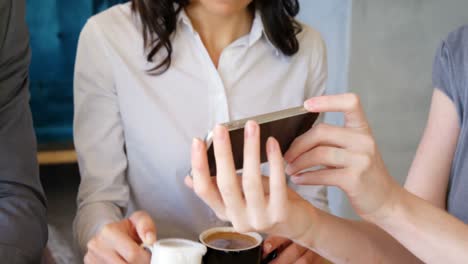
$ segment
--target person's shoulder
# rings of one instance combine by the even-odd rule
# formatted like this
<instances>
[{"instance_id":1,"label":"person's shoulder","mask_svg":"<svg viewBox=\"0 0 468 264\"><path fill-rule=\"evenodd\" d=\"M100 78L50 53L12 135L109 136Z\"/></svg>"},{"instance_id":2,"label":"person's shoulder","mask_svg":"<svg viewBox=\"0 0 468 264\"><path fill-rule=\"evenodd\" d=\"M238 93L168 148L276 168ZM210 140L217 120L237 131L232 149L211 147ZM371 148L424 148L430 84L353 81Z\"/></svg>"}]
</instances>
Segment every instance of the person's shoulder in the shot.
<instances>
[{"instance_id":1,"label":"person's shoulder","mask_svg":"<svg viewBox=\"0 0 468 264\"><path fill-rule=\"evenodd\" d=\"M297 36L299 44L299 54L304 55L317 55L320 57L326 54L326 45L324 40L320 32L314 28L306 24L300 23L301 27L301 31Z\"/></svg>"},{"instance_id":2,"label":"person's shoulder","mask_svg":"<svg viewBox=\"0 0 468 264\"><path fill-rule=\"evenodd\" d=\"M295 57L308 58L312 63L316 61L322 61L326 58L327 54L327 50L325 42L320 32L314 28L305 24L301 23L301 32L297 36L299 44L299 50Z\"/></svg>"},{"instance_id":3,"label":"person's shoulder","mask_svg":"<svg viewBox=\"0 0 468 264\"><path fill-rule=\"evenodd\" d=\"M455 57L462 58L468 55L468 24L462 26L450 33L444 41L444 48L448 50L450 53L452 57L457 58Z\"/></svg>"},{"instance_id":4,"label":"person's shoulder","mask_svg":"<svg viewBox=\"0 0 468 264\"><path fill-rule=\"evenodd\" d=\"M85 40L87 39L92 42L98 39L107 43L113 43L119 45L119 43L125 43L129 38L129 34L136 32L140 32L136 18L132 10L130 2L116 5L89 18L85 24L80 34L80 40Z\"/></svg>"},{"instance_id":5,"label":"person's shoulder","mask_svg":"<svg viewBox=\"0 0 468 264\"><path fill-rule=\"evenodd\" d=\"M132 14L131 3L127 1L127 3L115 5L89 18L84 26L82 30L82 34L86 34L90 31L98 29L101 32L114 32L120 28L123 28L127 25L135 23Z\"/></svg>"},{"instance_id":6,"label":"person's shoulder","mask_svg":"<svg viewBox=\"0 0 468 264\"><path fill-rule=\"evenodd\" d=\"M468 65L468 25L464 25L453 31L443 40L436 52L433 67L433 85L444 92L452 100L458 105L465 105L462 94L464 94L466 90L466 85L459 85L464 83L466 79L466 72Z\"/></svg>"},{"instance_id":7,"label":"person's shoulder","mask_svg":"<svg viewBox=\"0 0 468 264\"><path fill-rule=\"evenodd\" d=\"M132 18L132 11L131 4L132 3L128 2L127 3L115 5L93 16L88 20L90 20L102 25L103 27L106 23L113 22L118 22L127 21Z\"/></svg>"},{"instance_id":8,"label":"person's shoulder","mask_svg":"<svg viewBox=\"0 0 468 264\"><path fill-rule=\"evenodd\" d=\"M300 33L296 36L298 40L300 45L312 46L319 45L324 45L324 41L322 36L320 32L314 28L306 24L302 23L300 23L302 29Z\"/></svg>"}]
</instances>

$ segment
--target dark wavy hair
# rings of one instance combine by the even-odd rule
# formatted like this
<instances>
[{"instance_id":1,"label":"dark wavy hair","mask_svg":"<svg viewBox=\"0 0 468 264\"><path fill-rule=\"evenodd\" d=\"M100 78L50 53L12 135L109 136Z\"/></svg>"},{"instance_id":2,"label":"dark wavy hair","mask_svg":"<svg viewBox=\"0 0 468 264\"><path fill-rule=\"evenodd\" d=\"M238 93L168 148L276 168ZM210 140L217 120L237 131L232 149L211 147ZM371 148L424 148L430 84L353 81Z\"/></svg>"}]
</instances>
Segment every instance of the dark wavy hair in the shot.
<instances>
[{"instance_id":1,"label":"dark wavy hair","mask_svg":"<svg viewBox=\"0 0 468 264\"><path fill-rule=\"evenodd\" d=\"M150 72L157 74L162 74L170 67L172 51L171 36L176 29L177 21L177 16L182 9L190 4L190 0L131 0L132 4L132 10L140 17L142 24L142 30L145 48L149 47L150 51L147 55L148 62L153 62L154 56L164 49L166 54ZM249 7L252 11L256 10L260 11L266 34L271 43L284 54L288 56L294 55L299 50L299 43L297 39L297 34L301 32L302 26L294 19L298 13L300 8L298 0L253 0Z\"/></svg>"}]
</instances>

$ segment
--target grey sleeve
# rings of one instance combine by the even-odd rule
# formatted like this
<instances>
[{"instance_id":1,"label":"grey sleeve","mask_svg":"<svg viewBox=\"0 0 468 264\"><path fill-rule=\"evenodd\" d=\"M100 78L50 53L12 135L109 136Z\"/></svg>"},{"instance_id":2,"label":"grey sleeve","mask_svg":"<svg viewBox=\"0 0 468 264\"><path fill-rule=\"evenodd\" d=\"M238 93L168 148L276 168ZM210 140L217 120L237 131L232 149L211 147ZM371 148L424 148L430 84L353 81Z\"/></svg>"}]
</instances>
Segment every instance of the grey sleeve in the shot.
<instances>
[{"instance_id":1,"label":"grey sleeve","mask_svg":"<svg viewBox=\"0 0 468 264\"><path fill-rule=\"evenodd\" d=\"M466 74L468 67L468 26L465 25L450 33L437 50L433 66L433 84L434 88L438 89L447 95L451 99L455 106L462 122L463 110L465 104L466 82L467 79Z\"/></svg>"},{"instance_id":2,"label":"grey sleeve","mask_svg":"<svg viewBox=\"0 0 468 264\"><path fill-rule=\"evenodd\" d=\"M438 89L445 93L453 102L455 98L454 88L451 82L452 81L451 70L450 65L451 67L451 60L450 51L446 41L443 41L437 51L434 59L433 68L433 73L432 75L434 88Z\"/></svg>"},{"instance_id":3,"label":"grey sleeve","mask_svg":"<svg viewBox=\"0 0 468 264\"><path fill-rule=\"evenodd\" d=\"M40 182L36 154L36 144L29 105L28 72L30 57L29 38L25 20L25 0L0 0L0 263L39 263L47 240L47 222L45 198Z\"/></svg>"}]
</instances>

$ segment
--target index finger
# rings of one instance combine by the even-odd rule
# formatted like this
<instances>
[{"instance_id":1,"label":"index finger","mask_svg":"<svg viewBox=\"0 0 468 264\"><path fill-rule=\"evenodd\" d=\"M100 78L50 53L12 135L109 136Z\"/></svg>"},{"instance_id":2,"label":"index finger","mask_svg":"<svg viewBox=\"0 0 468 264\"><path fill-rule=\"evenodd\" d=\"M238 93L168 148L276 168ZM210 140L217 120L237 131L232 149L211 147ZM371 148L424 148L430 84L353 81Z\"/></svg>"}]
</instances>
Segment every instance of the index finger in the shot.
<instances>
[{"instance_id":1,"label":"index finger","mask_svg":"<svg viewBox=\"0 0 468 264\"><path fill-rule=\"evenodd\" d=\"M311 98L304 103L304 107L311 112L342 112L345 117L345 127L358 129L363 130L369 130L368 122L362 107L359 96L351 93L346 93L348 94L330 95Z\"/></svg>"},{"instance_id":2,"label":"index finger","mask_svg":"<svg viewBox=\"0 0 468 264\"><path fill-rule=\"evenodd\" d=\"M243 212L245 207L245 203L242 194L241 187L239 184L234 162L229 134L227 128L220 125L217 125L215 129L213 140L216 164L217 166L217 184L226 208L226 215L231 213L234 215L229 215L230 218L239 218ZM230 220L235 222L234 219L230 219Z\"/></svg>"}]
</instances>

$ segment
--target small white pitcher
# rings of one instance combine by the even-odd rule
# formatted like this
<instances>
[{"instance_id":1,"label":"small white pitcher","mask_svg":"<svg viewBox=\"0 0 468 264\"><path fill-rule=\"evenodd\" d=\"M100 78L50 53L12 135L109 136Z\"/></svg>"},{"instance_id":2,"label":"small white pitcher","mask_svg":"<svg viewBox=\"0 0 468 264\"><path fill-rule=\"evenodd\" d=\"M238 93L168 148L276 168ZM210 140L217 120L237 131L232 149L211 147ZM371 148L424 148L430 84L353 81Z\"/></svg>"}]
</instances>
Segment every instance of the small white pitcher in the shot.
<instances>
[{"instance_id":1,"label":"small white pitcher","mask_svg":"<svg viewBox=\"0 0 468 264\"><path fill-rule=\"evenodd\" d=\"M202 244L190 240L180 239L163 239L158 241L152 246L144 245L144 247L152 253L151 264L201 264L203 256L206 254L207 250L206 246Z\"/></svg>"}]
</instances>

